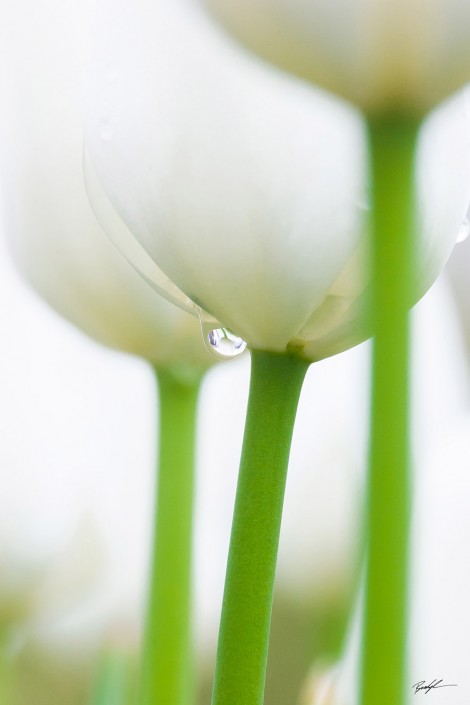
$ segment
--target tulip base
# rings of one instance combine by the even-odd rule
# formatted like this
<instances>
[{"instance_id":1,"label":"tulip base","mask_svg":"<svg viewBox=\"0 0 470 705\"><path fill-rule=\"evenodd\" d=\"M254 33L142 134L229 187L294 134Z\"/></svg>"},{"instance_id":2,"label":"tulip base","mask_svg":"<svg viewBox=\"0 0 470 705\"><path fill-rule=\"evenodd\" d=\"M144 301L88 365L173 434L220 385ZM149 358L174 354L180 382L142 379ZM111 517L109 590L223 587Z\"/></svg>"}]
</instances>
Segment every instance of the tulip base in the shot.
<instances>
[{"instance_id":1,"label":"tulip base","mask_svg":"<svg viewBox=\"0 0 470 705\"><path fill-rule=\"evenodd\" d=\"M160 404L160 444L153 556L144 640L139 705L193 705L193 674L191 632L191 570L194 476L195 433L197 402L201 376L190 379L165 370L157 370Z\"/></svg>"},{"instance_id":2,"label":"tulip base","mask_svg":"<svg viewBox=\"0 0 470 705\"><path fill-rule=\"evenodd\" d=\"M218 647L212 705L259 705L263 703L275 572L287 469L295 416L302 385L309 363L297 357L254 350L252 354L250 392L229 552Z\"/></svg>"}]
</instances>

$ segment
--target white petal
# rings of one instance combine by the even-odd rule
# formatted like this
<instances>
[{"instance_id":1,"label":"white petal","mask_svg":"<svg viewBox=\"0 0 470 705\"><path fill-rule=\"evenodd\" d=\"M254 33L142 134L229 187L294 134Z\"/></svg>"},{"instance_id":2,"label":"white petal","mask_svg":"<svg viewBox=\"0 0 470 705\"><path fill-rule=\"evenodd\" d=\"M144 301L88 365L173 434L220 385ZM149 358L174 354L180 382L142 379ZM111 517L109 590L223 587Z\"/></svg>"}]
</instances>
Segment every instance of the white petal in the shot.
<instances>
[{"instance_id":1,"label":"white petal","mask_svg":"<svg viewBox=\"0 0 470 705\"><path fill-rule=\"evenodd\" d=\"M420 272L418 297L422 295L430 286L439 273L450 254L467 214L470 203L470 108L468 88L450 99L442 106L433 112L424 125L420 136L417 167L419 218L421 231L419 261Z\"/></svg>"}]
</instances>

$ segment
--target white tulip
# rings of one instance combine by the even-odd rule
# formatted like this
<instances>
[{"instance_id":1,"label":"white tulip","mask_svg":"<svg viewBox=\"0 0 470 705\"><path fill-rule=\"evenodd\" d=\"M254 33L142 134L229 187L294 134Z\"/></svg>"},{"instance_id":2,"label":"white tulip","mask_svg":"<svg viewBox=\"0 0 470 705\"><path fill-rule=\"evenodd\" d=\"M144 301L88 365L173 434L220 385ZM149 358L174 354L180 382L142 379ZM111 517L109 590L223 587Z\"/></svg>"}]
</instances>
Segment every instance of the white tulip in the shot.
<instances>
[{"instance_id":1,"label":"white tulip","mask_svg":"<svg viewBox=\"0 0 470 705\"><path fill-rule=\"evenodd\" d=\"M94 25L92 68L87 79L88 144L96 172L107 194L135 237L170 279L194 302L257 349L297 352L311 361L327 357L354 345L370 335L367 313L368 264L363 208L366 177L364 127L357 114L343 104L263 64L232 43L192 1L140 0L130 5L122 0L100 0ZM425 291L447 257L457 234L454 226L441 229L438 239L424 232L423 247L427 257L421 261L417 297Z\"/></svg>"},{"instance_id":2,"label":"white tulip","mask_svg":"<svg viewBox=\"0 0 470 705\"><path fill-rule=\"evenodd\" d=\"M83 173L83 128L80 105L80 78L81 56L76 8L53 0L38 3L22 1L9 8L2 23L1 35L3 103L0 118L0 173L3 227L17 266L39 294L62 315L95 339L105 344L144 357L159 367L189 363L204 369L214 361L203 345L199 322L162 298L149 287L116 250L98 223L87 197Z\"/></svg>"},{"instance_id":3,"label":"white tulip","mask_svg":"<svg viewBox=\"0 0 470 705\"><path fill-rule=\"evenodd\" d=\"M468 28L470 24L470 4L465 0L434 0L424 3L419 0L399 0L395 3L383 0L251 0L202 0L235 35L263 57L290 71L349 99L369 113L396 111L414 114L422 114L470 79L470 46L468 40Z\"/></svg>"},{"instance_id":4,"label":"white tulip","mask_svg":"<svg viewBox=\"0 0 470 705\"><path fill-rule=\"evenodd\" d=\"M365 285L352 264L363 246L361 202L364 188L364 147L362 122L350 109L252 61L217 32L191 3L143 2L134 4L102 2L98 26L88 106L90 121L88 143L97 172L107 192L135 236L175 284L204 309L255 347L283 351L288 346L303 349L311 341L313 357L328 356L366 335L356 327L351 334L353 341L328 342L343 324Z\"/></svg>"}]
</instances>

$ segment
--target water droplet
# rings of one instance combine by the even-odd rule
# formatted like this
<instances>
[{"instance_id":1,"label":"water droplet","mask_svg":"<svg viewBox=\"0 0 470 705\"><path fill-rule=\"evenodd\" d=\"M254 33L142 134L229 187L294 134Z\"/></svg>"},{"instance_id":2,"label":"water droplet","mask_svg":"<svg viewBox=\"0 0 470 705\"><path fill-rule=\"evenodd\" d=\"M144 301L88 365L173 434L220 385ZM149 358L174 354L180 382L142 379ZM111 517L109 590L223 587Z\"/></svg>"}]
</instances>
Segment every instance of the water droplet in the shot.
<instances>
[{"instance_id":1,"label":"water droplet","mask_svg":"<svg viewBox=\"0 0 470 705\"><path fill-rule=\"evenodd\" d=\"M457 236L456 243L461 243L467 239L469 237L470 233L470 220L468 216L466 216L460 228L459 232Z\"/></svg>"},{"instance_id":2,"label":"water droplet","mask_svg":"<svg viewBox=\"0 0 470 705\"><path fill-rule=\"evenodd\" d=\"M233 357L242 353L246 347L246 342L241 338L235 335L233 332L226 328L218 328L210 331L207 335L207 339L211 347L219 354L224 357Z\"/></svg>"},{"instance_id":3,"label":"water droplet","mask_svg":"<svg viewBox=\"0 0 470 705\"><path fill-rule=\"evenodd\" d=\"M245 351L247 345L246 341L232 332L229 328L221 326L217 327L218 323L202 310L199 313L204 343L209 352L221 359L233 358L241 354Z\"/></svg>"}]
</instances>

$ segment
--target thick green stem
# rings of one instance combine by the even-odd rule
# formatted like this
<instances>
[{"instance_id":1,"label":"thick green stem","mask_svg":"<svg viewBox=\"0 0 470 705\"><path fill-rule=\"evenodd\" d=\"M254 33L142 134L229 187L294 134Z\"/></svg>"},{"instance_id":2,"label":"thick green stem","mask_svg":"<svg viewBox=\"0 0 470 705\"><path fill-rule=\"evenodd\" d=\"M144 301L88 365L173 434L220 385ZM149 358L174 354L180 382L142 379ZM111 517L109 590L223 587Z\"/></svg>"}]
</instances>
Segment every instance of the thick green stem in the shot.
<instances>
[{"instance_id":1,"label":"thick green stem","mask_svg":"<svg viewBox=\"0 0 470 705\"><path fill-rule=\"evenodd\" d=\"M160 394L160 445L153 555L143 653L140 699L140 705L191 705L193 692L193 674L191 632L191 568L194 483L195 427L199 381L184 380L166 370L158 370L157 375Z\"/></svg>"},{"instance_id":2,"label":"thick green stem","mask_svg":"<svg viewBox=\"0 0 470 705\"><path fill-rule=\"evenodd\" d=\"M275 571L287 468L297 404L308 363L296 357L267 352L253 351L249 401L232 529L220 629L212 705L261 705L263 701Z\"/></svg>"},{"instance_id":3,"label":"thick green stem","mask_svg":"<svg viewBox=\"0 0 470 705\"><path fill-rule=\"evenodd\" d=\"M412 297L414 264L413 221L413 161L416 138L416 124L390 119L369 122L374 192L373 197L373 222L374 282L373 313L375 333L373 352L372 417L370 463L368 480L365 612L362 660L362 705L400 705L404 702L407 673L407 588L410 499L409 402L409 328L408 311Z\"/></svg>"}]
</instances>

